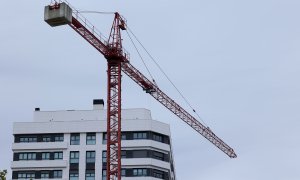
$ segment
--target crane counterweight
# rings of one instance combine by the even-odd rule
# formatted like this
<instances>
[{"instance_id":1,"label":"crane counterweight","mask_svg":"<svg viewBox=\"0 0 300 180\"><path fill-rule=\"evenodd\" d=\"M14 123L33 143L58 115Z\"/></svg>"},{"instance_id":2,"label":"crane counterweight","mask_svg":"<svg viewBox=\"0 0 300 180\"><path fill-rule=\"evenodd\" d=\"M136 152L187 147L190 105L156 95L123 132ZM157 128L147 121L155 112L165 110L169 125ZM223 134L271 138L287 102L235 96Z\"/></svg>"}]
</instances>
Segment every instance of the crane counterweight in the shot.
<instances>
[{"instance_id":1,"label":"crane counterweight","mask_svg":"<svg viewBox=\"0 0 300 180\"><path fill-rule=\"evenodd\" d=\"M58 26L69 24L72 22L72 9L65 3L55 3L54 5L50 5L45 7L44 14L44 19L49 25L53 27Z\"/></svg>"}]
</instances>

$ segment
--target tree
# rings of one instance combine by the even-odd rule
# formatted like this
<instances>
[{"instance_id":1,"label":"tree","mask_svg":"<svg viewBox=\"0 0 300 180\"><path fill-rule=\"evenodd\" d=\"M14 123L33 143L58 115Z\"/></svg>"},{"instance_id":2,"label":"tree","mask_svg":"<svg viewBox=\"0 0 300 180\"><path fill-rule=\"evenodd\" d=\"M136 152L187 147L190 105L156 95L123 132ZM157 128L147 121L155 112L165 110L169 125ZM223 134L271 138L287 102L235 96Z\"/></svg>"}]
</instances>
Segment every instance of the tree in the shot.
<instances>
[{"instance_id":1,"label":"tree","mask_svg":"<svg viewBox=\"0 0 300 180\"><path fill-rule=\"evenodd\" d=\"M6 178L7 170L2 170L4 171L0 171L0 176L1 180L6 180Z\"/></svg>"}]
</instances>

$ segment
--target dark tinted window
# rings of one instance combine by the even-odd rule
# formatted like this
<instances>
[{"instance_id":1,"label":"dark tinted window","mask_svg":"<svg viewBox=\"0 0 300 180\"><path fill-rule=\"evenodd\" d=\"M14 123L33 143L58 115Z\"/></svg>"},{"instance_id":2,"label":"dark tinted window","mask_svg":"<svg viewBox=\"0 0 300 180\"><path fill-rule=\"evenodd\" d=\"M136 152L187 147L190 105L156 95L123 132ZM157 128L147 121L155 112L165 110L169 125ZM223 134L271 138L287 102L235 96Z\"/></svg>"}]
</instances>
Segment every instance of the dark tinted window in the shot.
<instances>
[{"instance_id":1,"label":"dark tinted window","mask_svg":"<svg viewBox=\"0 0 300 180\"><path fill-rule=\"evenodd\" d=\"M80 134L78 133L79 134L75 133L77 134L71 134L70 140L70 144L73 145L80 145Z\"/></svg>"}]
</instances>

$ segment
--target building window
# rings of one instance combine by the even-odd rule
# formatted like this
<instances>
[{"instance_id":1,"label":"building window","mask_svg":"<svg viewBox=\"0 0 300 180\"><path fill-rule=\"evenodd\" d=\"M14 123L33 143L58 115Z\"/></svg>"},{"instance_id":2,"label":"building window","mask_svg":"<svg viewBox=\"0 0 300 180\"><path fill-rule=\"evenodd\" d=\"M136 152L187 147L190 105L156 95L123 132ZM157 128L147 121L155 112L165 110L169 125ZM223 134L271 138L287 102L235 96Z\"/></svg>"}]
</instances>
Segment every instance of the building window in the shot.
<instances>
[{"instance_id":1,"label":"building window","mask_svg":"<svg viewBox=\"0 0 300 180\"><path fill-rule=\"evenodd\" d=\"M19 171L18 175L18 179L25 179L26 177L26 173L20 173Z\"/></svg>"},{"instance_id":2,"label":"building window","mask_svg":"<svg viewBox=\"0 0 300 180\"><path fill-rule=\"evenodd\" d=\"M106 144L107 142L107 134L105 132L103 135L103 144Z\"/></svg>"},{"instance_id":3,"label":"building window","mask_svg":"<svg viewBox=\"0 0 300 180\"><path fill-rule=\"evenodd\" d=\"M106 144L107 142L107 133L103 133L103 144ZM122 132L121 137L122 140L126 140L127 138L126 134Z\"/></svg>"},{"instance_id":4,"label":"building window","mask_svg":"<svg viewBox=\"0 0 300 180\"><path fill-rule=\"evenodd\" d=\"M95 163L95 151L87 151L86 154L86 163Z\"/></svg>"},{"instance_id":5,"label":"building window","mask_svg":"<svg viewBox=\"0 0 300 180\"><path fill-rule=\"evenodd\" d=\"M64 140L64 135L62 134L56 134L58 135L54 135L54 141L57 142L63 142Z\"/></svg>"},{"instance_id":6,"label":"building window","mask_svg":"<svg viewBox=\"0 0 300 180\"><path fill-rule=\"evenodd\" d=\"M42 138L42 142L51 142L51 136L46 135L48 136L43 136Z\"/></svg>"},{"instance_id":7,"label":"building window","mask_svg":"<svg viewBox=\"0 0 300 180\"><path fill-rule=\"evenodd\" d=\"M153 170L153 177L161 179L164 179L164 172L157 170Z\"/></svg>"},{"instance_id":8,"label":"building window","mask_svg":"<svg viewBox=\"0 0 300 180\"><path fill-rule=\"evenodd\" d=\"M69 174L70 178L68 179L73 180L78 180L79 179L79 175L78 172L70 172L70 176Z\"/></svg>"},{"instance_id":9,"label":"building window","mask_svg":"<svg viewBox=\"0 0 300 180\"><path fill-rule=\"evenodd\" d=\"M163 162L164 158L164 154L159 152L154 151L153 154L153 158L155 159L162 160Z\"/></svg>"},{"instance_id":10,"label":"building window","mask_svg":"<svg viewBox=\"0 0 300 180\"><path fill-rule=\"evenodd\" d=\"M54 160L58 160L63 159L63 152L54 152Z\"/></svg>"},{"instance_id":11,"label":"building window","mask_svg":"<svg viewBox=\"0 0 300 180\"><path fill-rule=\"evenodd\" d=\"M27 175L27 178L33 178L34 180L35 176L35 173L27 173L26 177Z\"/></svg>"},{"instance_id":12,"label":"building window","mask_svg":"<svg viewBox=\"0 0 300 180\"><path fill-rule=\"evenodd\" d=\"M102 170L102 180L106 180L107 172L106 170Z\"/></svg>"},{"instance_id":13,"label":"building window","mask_svg":"<svg viewBox=\"0 0 300 180\"><path fill-rule=\"evenodd\" d=\"M80 134L78 133L74 134L71 134L70 143L72 145L79 145L80 143Z\"/></svg>"},{"instance_id":14,"label":"building window","mask_svg":"<svg viewBox=\"0 0 300 180\"><path fill-rule=\"evenodd\" d=\"M42 155L42 160L50 160L50 153L48 152L43 152Z\"/></svg>"},{"instance_id":15,"label":"building window","mask_svg":"<svg viewBox=\"0 0 300 180\"><path fill-rule=\"evenodd\" d=\"M105 163L107 162L107 155L106 151L103 151L102 154L102 162Z\"/></svg>"},{"instance_id":16,"label":"building window","mask_svg":"<svg viewBox=\"0 0 300 180\"><path fill-rule=\"evenodd\" d=\"M133 169L133 176L147 176L147 169Z\"/></svg>"},{"instance_id":17,"label":"building window","mask_svg":"<svg viewBox=\"0 0 300 180\"><path fill-rule=\"evenodd\" d=\"M79 163L79 152L77 151L71 151L70 154L70 163Z\"/></svg>"},{"instance_id":18,"label":"building window","mask_svg":"<svg viewBox=\"0 0 300 180\"><path fill-rule=\"evenodd\" d=\"M163 142L163 137L162 136L157 134L153 134L153 140L160 142Z\"/></svg>"},{"instance_id":19,"label":"building window","mask_svg":"<svg viewBox=\"0 0 300 180\"><path fill-rule=\"evenodd\" d=\"M147 139L156 141L161 142L167 144L169 144L169 137L165 135L160 134L155 132L149 131L144 131L138 132L140 131L137 131L133 132L122 132L121 139L124 140L145 140ZM106 144L107 142L107 133L103 133L103 142L101 143Z\"/></svg>"},{"instance_id":20,"label":"building window","mask_svg":"<svg viewBox=\"0 0 300 180\"><path fill-rule=\"evenodd\" d=\"M37 137L32 137L34 136L30 137L20 137L20 143L26 143L37 142Z\"/></svg>"},{"instance_id":21,"label":"building window","mask_svg":"<svg viewBox=\"0 0 300 180\"><path fill-rule=\"evenodd\" d=\"M34 179L35 177L35 173L33 172L25 172L23 173L18 173L18 179Z\"/></svg>"},{"instance_id":22,"label":"building window","mask_svg":"<svg viewBox=\"0 0 300 180\"><path fill-rule=\"evenodd\" d=\"M36 160L36 153L29 153L27 154L28 160Z\"/></svg>"},{"instance_id":23,"label":"building window","mask_svg":"<svg viewBox=\"0 0 300 180\"><path fill-rule=\"evenodd\" d=\"M126 175L126 170L125 169L121 169L121 176L125 177Z\"/></svg>"},{"instance_id":24,"label":"building window","mask_svg":"<svg viewBox=\"0 0 300 180\"><path fill-rule=\"evenodd\" d=\"M19 160L27 160L27 153L19 153Z\"/></svg>"},{"instance_id":25,"label":"building window","mask_svg":"<svg viewBox=\"0 0 300 180\"><path fill-rule=\"evenodd\" d=\"M126 151L121 151L121 158L126 158L127 157L126 153L127 155Z\"/></svg>"},{"instance_id":26,"label":"building window","mask_svg":"<svg viewBox=\"0 0 300 180\"><path fill-rule=\"evenodd\" d=\"M54 171L53 172L53 178L62 178L62 170L56 170Z\"/></svg>"},{"instance_id":27,"label":"building window","mask_svg":"<svg viewBox=\"0 0 300 180\"><path fill-rule=\"evenodd\" d=\"M36 153L19 153L19 160L36 160Z\"/></svg>"},{"instance_id":28,"label":"building window","mask_svg":"<svg viewBox=\"0 0 300 180\"><path fill-rule=\"evenodd\" d=\"M89 145L95 145L96 143L96 133L87 133L86 140L86 144Z\"/></svg>"},{"instance_id":29,"label":"building window","mask_svg":"<svg viewBox=\"0 0 300 180\"><path fill-rule=\"evenodd\" d=\"M95 180L95 171L86 171L86 176L85 180Z\"/></svg>"},{"instance_id":30,"label":"building window","mask_svg":"<svg viewBox=\"0 0 300 180\"><path fill-rule=\"evenodd\" d=\"M50 171L41 171L41 179L48 179L50 177L49 172Z\"/></svg>"},{"instance_id":31,"label":"building window","mask_svg":"<svg viewBox=\"0 0 300 180\"><path fill-rule=\"evenodd\" d=\"M134 150L136 151L132 151L132 158L147 158L148 157L147 154L148 154L147 150Z\"/></svg>"},{"instance_id":32,"label":"building window","mask_svg":"<svg viewBox=\"0 0 300 180\"><path fill-rule=\"evenodd\" d=\"M126 140L127 138L126 134L124 132L123 134L122 132L121 137L122 140Z\"/></svg>"},{"instance_id":33,"label":"building window","mask_svg":"<svg viewBox=\"0 0 300 180\"><path fill-rule=\"evenodd\" d=\"M133 139L147 139L147 133L145 132L135 132L137 133L133 133Z\"/></svg>"}]
</instances>

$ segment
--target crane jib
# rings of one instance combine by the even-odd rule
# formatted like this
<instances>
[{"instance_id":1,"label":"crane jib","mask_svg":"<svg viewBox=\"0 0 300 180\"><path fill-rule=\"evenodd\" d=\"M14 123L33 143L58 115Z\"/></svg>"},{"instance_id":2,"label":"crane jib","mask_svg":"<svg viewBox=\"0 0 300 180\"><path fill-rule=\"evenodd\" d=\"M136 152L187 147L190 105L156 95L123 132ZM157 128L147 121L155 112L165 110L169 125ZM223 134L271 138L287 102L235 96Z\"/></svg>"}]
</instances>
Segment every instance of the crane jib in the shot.
<instances>
[{"instance_id":1,"label":"crane jib","mask_svg":"<svg viewBox=\"0 0 300 180\"><path fill-rule=\"evenodd\" d=\"M126 74L134 81L139 85L145 90L146 89L145 84L140 82L146 82L147 86L151 85L151 92L146 90L149 94L177 116L185 122L203 136L218 148L226 154L231 158L236 158L237 156L232 148L229 146L219 138L208 128L203 125L179 105L162 91L160 90L158 86L154 84L148 79L138 70L129 63L123 63L122 66L122 71Z\"/></svg>"}]
</instances>

